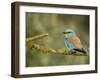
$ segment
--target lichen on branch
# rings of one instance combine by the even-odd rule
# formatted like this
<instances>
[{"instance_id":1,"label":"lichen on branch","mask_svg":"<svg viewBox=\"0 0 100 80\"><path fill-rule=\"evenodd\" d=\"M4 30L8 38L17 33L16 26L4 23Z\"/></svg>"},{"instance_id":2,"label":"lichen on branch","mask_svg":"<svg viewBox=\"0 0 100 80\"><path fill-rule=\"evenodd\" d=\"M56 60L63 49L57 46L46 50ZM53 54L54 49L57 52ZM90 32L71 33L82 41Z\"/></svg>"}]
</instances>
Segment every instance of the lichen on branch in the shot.
<instances>
[{"instance_id":1,"label":"lichen on branch","mask_svg":"<svg viewBox=\"0 0 100 80\"><path fill-rule=\"evenodd\" d=\"M26 46L31 49L34 49L41 52L45 54L47 53L52 54L56 54L69 55L83 56L86 56L88 54L84 54L79 52L74 53L64 48L55 50L56 49L48 48L43 46L37 45L39 44L34 43L34 40L37 40L42 38L48 36L48 33L41 35L39 35L32 37L26 39Z\"/></svg>"}]
</instances>

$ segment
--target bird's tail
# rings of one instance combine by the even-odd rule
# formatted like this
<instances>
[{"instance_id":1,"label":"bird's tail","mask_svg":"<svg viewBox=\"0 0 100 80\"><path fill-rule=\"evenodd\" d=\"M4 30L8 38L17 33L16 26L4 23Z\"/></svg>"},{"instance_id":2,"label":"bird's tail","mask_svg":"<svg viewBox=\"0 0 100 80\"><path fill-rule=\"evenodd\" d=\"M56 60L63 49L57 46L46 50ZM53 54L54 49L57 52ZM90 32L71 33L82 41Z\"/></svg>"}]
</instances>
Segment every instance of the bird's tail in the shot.
<instances>
[{"instance_id":1,"label":"bird's tail","mask_svg":"<svg viewBox=\"0 0 100 80\"><path fill-rule=\"evenodd\" d=\"M80 52L84 53L85 55L87 53L85 49L82 48L82 49L75 48L74 50Z\"/></svg>"}]
</instances>

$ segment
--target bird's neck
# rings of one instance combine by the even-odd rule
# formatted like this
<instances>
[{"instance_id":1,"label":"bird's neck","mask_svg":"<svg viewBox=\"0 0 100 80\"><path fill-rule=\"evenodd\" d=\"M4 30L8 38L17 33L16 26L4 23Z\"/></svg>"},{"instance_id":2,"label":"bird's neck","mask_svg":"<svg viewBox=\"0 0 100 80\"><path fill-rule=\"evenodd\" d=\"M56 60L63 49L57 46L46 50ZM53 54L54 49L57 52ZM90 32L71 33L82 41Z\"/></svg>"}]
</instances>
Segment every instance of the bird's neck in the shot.
<instances>
[{"instance_id":1,"label":"bird's neck","mask_svg":"<svg viewBox=\"0 0 100 80\"><path fill-rule=\"evenodd\" d=\"M74 34L70 35L65 35L66 40L67 39L76 35Z\"/></svg>"}]
</instances>

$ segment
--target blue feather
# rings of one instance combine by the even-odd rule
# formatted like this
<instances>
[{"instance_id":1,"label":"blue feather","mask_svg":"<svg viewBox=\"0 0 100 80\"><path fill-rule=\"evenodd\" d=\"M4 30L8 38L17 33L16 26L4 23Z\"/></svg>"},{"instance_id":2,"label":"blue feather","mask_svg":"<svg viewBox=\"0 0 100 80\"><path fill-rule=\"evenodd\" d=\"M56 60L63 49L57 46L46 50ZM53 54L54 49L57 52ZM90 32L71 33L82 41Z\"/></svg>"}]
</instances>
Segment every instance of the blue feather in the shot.
<instances>
[{"instance_id":1,"label":"blue feather","mask_svg":"<svg viewBox=\"0 0 100 80\"><path fill-rule=\"evenodd\" d=\"M66 47L67 48L70 50L74 49L75 48L71 42L69 42L65 37L64 40Z\"/></svg>"}]
</instances>

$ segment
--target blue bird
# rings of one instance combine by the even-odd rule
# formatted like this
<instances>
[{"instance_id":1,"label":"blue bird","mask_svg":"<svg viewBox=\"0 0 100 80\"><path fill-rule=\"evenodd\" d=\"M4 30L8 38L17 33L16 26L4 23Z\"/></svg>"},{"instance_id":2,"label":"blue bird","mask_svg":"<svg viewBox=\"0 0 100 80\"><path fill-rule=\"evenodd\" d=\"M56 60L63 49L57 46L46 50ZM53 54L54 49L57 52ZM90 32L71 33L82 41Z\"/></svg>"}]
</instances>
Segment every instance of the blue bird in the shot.
<instances>
[{"instance_id":1,"label":"blue bird","mask_svg":"<svg viewBox=\"0 0 100 80\"><path fill-rule=\"evenodd\" d=\"M65 36L64 39L65 44L67 48L68 49L73 52L79 52L86 53L86 52L83 48L80 40L78 36L76 36L76 34L73 30L69 29L68 29L63 32Z\"/></svg>"}]
</instances>

